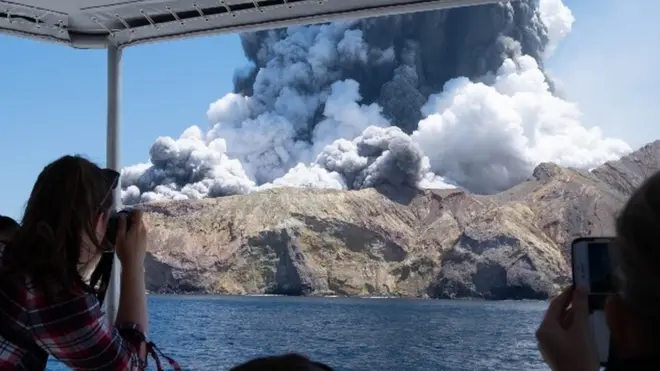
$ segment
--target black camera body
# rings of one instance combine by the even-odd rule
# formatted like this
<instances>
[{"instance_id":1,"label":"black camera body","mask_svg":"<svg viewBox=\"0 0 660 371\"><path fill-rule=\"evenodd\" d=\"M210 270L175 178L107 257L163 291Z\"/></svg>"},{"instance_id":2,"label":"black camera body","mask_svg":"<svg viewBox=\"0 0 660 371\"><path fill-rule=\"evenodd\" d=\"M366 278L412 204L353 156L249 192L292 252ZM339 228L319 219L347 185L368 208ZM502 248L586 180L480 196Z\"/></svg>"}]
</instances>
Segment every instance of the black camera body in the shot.
<instances>
[{"instance_id":1,"label":"black camera body","mask_svg":"<svg viewBox=\"0 0 660 371\"><path fill-rule=\"evenodd\" d=\"M90 278L90 287L96 291L98 301L102 304L111 278L112 268L115 258L114 245L115 247L120 217L126 216L126 230L130 229L132 225L132 209L124 209L117 212L112 212L109 218L106 230L105 240L111 247L103 253L102 257Z\"/></svg>"},{"instance_id":2,"label":"black camera body","mask_svg":"<svg viewBox=\"0 0 660 371\"><path fill-rule=\"evenodd\" d=\"M126 230L130 229L132 225L132 213L131 209L124 209L117 212L112 213L108 221L106 232L106 240L114 246L116 242L116 238L119 225L119 219L122 215L126 216Z\"/></svg>"}]
</instances>

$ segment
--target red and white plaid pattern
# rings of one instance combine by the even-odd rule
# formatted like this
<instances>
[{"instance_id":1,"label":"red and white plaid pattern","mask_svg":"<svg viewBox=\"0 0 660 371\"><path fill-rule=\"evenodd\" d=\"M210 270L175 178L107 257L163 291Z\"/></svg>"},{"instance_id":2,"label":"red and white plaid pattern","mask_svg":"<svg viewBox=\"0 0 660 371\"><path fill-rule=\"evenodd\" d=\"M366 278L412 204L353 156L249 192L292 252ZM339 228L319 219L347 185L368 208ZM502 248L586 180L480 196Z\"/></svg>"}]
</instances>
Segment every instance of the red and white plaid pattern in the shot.
<instances>
[{"instance_id":1,"label":"red and white plaid pattern","mask_svg":"<svg viewBox=\"0 0 660 371\"><path fill-rule=\"evenodd\" d=\"M48 300L44 292L33 286L28 278L19 288L0 273L0 316L2 323L2 330L0 334L0 370L44 370L46 366L47 353L73 369L80 370L138 370L145 364L139 361L139 348L144 339L142 330L136 324L126 323L116 326L110 326L95 296L81 288L55 301ZM36 344L33 348L26 349L6 339L3 334L7 329L11 329L13 333L26 341L21 344ZM0 247L0 261L2 256Z\"/></svg>"}]
</instances>

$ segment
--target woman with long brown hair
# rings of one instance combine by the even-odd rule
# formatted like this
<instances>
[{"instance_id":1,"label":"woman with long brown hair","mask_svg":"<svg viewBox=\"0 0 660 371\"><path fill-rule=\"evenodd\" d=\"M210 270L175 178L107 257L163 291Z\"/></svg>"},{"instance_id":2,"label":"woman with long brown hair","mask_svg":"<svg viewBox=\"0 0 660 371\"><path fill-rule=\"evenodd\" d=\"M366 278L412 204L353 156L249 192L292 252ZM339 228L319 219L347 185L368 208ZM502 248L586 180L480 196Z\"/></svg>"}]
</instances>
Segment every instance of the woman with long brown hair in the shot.
<instances>
[{"instance_id":1,"label":"woman with long brown hair","mask_svg":"<svg viewBox=\"0 0 660 371\"><path fill-rule=\"evenodd\" d=\"M120 219L116 240L115 251L122 265L120 302L116 322L110 324L87 280L103 253L106 229L113 205L113 190L117 185L119 174L110 170L104 170L80 156L64 156L45 167L38 177L29 198L20 227L8 244L0 246L0 353L0 370L45 370L47 358L51 355L73 369L121 370L141 368L146 360L145 332L148 324L143 263L146 249L146 228L139 211L132 213L132 226L127 231L125 218Z\"/></svg>"}]
</instances>

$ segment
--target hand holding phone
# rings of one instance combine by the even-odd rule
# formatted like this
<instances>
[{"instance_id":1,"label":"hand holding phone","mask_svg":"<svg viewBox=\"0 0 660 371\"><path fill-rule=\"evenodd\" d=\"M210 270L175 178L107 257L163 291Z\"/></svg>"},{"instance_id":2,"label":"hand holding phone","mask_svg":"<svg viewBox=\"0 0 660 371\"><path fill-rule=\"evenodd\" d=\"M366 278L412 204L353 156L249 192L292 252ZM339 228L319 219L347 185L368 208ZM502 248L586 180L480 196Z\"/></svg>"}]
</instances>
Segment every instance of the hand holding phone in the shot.
<instances>
[{"instance_id":1,"label":"hand holding phone","mask_svg":"<svg viewBox=\"0 0 660 371\"><path fill-rule=\"evenodd\" d=\"M589 327L588 300L588 293L583 290L575 290L571 287L565 290L551 301L542 323L536 333L540 352L543 358L553 371L597 371L601 367Z\"/></svg>"}]
</instances>

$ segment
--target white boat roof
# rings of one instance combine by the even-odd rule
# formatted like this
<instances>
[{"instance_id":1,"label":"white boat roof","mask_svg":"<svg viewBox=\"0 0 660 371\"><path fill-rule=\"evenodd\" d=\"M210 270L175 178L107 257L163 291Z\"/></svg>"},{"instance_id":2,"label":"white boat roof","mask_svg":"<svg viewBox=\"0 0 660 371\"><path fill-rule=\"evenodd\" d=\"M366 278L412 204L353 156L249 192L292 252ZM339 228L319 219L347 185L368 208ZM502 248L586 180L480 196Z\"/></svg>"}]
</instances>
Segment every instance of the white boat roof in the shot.
<instances>
[{"instance_id":1,"label":"white boat roof","mask_svg":"<svg viewBox=\"0 0 660 371\"><path fill-rule=\"evenodd\" d=\"M322 23L345 18L360 18L501 2L497 0L16 0L10 1L0 0L0 33L8 33L23 37L61 43L80 48L106 48L109 44L121 47L143 43L183 38L206 34L230 33L261 30L300 24Z\"/></svg>"}]
</instances>

